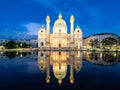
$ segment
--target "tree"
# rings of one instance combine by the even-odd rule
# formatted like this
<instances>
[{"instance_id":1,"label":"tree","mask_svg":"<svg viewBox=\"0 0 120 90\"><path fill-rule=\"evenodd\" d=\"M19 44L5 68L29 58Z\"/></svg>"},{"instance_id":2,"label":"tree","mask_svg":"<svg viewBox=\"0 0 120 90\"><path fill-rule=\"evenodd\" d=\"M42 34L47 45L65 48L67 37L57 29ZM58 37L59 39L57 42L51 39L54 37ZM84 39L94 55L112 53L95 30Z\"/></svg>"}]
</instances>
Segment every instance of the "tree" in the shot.
<instances>
[{"instance_id":1,"label":"tree","mask_svg":"<svg viewBox=\"0 0 120 90\"><path fill-rule=\"evenodd\" d=\"M22 48L27 48L27 44L25 42L23 43L22 44Z\"/></svg>"},{"instance_id":2,"label":"tree","mask_svg":"<svg viewBox=\"0 0 120 90\"><path fill-rule=\"evenodd\" d=\"M3 46L6 46L4 47L8 49L21 48L27 48L27 44L25 42L21 43L22 42L16 42L12 40L10 41Z\"/></svg>"},{"instance_id":3,"label":"tree","mask_svg":"<svg viewBox=\"0 0 120 90\"><path fill-rule=\"evenodd\" d=\"M89 44L93 49L94 43L93 39L91 39Z\"/></svg>"},{"instance_id":4,"label":"tree","mask_svg":"<svg viewBox=\"0 0 120 90\"><path fill-rule=\"evenodd\" d=\"M98 39L95 39L94 42L94 46L97 48L99 46L99 42Z\"/></svg>"},{"instance_id":5,"label":"tree","mask_svg":"<svg viewBox=\"0 0 120 90\"><path fill-rule=\"evenodd\" d=\"M110 49L113 45L117 44L117 40L113 38L105 38L105 40L104 38L102 42L101 42L103 47L110 47Z\"/></svg>"},{"instance_id":6,"label":"tree","mask_svg":"<svg viewBox=\"0 0 120 90\"><path fill-rule=\"evenodd\" d=\"M16 42L12 40L10 41L3 46L6 46L4 47L8 49L12 49L16 48Z\"/></svg>"},{"instance_id":7,"label":"tree","mask_svg":"<svg viewBox=\"0 0 120 90\"><path fill-rule=\"evenodd\" d=\"M99 43L98 39L92 40L94 39L91 39L89 44L91 44L89 45L93 48L94 46L94 48L98 47Z\"/></svg>"}]
</instances>

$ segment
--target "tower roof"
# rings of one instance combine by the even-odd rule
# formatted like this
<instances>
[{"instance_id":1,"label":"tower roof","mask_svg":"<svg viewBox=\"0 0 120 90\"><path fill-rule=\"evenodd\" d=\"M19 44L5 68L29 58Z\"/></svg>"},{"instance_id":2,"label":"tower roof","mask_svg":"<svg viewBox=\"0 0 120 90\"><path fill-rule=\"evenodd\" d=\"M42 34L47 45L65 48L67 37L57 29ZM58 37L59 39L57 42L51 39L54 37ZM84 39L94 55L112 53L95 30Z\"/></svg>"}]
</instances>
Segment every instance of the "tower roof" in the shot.
<instances>
[{"instance_id":1,"label":"tower roof","mask_svg":"<svg viewBox=\"0 0 120 90\"><path fill-rule=\"evenodd\" d=\"M82 32L81 28L77 25L76 29L75 27L75 32L77 32L82 33Z\"/></svg>"}]
</instances>

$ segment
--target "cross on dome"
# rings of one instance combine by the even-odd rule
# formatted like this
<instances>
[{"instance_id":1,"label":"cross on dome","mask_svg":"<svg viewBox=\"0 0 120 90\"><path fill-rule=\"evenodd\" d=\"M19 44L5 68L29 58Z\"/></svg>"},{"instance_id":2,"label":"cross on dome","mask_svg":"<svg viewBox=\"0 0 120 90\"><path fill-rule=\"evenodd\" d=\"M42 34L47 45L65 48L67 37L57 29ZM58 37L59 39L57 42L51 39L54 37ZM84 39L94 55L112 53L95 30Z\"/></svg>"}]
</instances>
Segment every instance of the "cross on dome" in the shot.
<instances>
[{"instance_id":1,"label":"cross on dome","mask_svg":"<svg viewBox=\"0 0 120 90\"><path fill-rule=\"evenodd\" d=\"M58 18L61 19L62 19L62 18L61 11Z\"/></svg>"}]
</instances>

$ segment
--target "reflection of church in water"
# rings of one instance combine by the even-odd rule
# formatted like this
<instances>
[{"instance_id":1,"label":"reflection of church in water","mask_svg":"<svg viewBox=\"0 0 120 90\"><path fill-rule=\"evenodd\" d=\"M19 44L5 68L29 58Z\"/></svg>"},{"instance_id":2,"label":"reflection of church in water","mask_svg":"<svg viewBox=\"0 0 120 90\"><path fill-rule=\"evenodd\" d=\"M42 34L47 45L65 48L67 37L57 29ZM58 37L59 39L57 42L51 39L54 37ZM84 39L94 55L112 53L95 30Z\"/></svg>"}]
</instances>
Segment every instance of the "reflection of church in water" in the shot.
<instances>
[{"instance_id":1,"label":"reflection of church in water","mask_svg":"<svg viewBox=\"0 0 120 90\"><path fill-rule=\"evenodd\" d=\"M46 71L46 83L50 83L50 78L51 80L50 75L50 66L52 66L52 70L55 77L58 81L59 84L61 84L63 79L65 78L68 70L68 66L70 66L70 73L69 71L70 75L69 77L70 83L74 83L74 71L77 72L79 72L81 70L82 64L82 53L78 51L79 52L50 52L52 53L48 52L38 52L38 65L41 71Z\"/></svg>"},{"instance_id":2,"label":"reflection of church in water","mask_svg":"<svg viewBox=\"0 0 120 90\"><path fill-rule=\"evenodd\" d=\"M54 33L50 34L50 18L48 15L46 18L46 28L42 27L41 28L38 33L38 46L39 48L54 49L71 49L69 48L73 49L71 48L77 49L81 49L82 47L82 32L80 28L80 27L77 26L75 30L74 27L74 21L75 19L73 15L70 18L70 34L68 34L68 28L66 23L63 19L61 14L59 14L58 18L55 22L53 28L53 32Z\"/></svg>"}]
</instances>

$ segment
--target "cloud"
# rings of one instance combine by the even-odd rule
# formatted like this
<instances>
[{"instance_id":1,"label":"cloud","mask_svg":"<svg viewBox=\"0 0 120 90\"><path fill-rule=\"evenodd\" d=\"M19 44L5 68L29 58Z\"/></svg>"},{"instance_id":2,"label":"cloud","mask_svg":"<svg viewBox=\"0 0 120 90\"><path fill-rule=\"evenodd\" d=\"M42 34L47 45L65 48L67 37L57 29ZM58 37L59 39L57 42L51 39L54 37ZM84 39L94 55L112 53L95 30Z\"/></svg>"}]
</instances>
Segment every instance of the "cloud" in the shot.
<instances>
[{"instance_id":1,"label":"cloud","mask_svg":"<svg viewBox=\"0 0 120 90\"><path fill-rule=\"evenodd\" d=\"M25 27L27 31L25 32L27 36L28 35L37 35L39 30L42 25L43 24L35 23L27 23L29 24L25 24L21 26Z\"/></svg>"},{"instance_id":2,"label":"cloud","mask_svg":"<svg viewBox=\"0 0 120 90\"><path fill-rule=\"evenodd\" d=\"M101 20L103 15L101 13L98 9L93 6L87 5L89 2L89 0L73 0L75 1L71 0L51 0L53 1L49 0L33 0L33 1L38 3L39 4L43 6L43 8L48 8L48 11L54 11L56 15L57 14L60 12L63 14L63 13L68 14L69 12L70 16L72 14L76 16L78 20L79 19L85 19L85 17L88 17L88 19L93 20L95 21L95 24L97 20L98 23L98 20ZM49 12L46 13L49 14ZM93 21L92 23L94 23Z\"/></svg>"},{"instance_id":3,"label":"cloud","mask_svg":"<svg viewBox=\"0 0 120 90\"><path fill-rule=\"evenodd\" d=\"M9 29L7 28L3 30L0 30L4 33L0 33L0 38L3 39L37 39L38 32L40 28L40 27L45 26L44 24L34 23L29 23L25 24L22 24L20 28L22 29L20 30Z\"/></svg>"},{"instance_id":4,"label":"cloud","mask_svg":"<svg viewBox=\"0 0 120 90\"><path fill-rule=\"evenodd\" d=\"M54 1L46 0L34 0L34 1L39 3L45 7L46 7L51 10L55 12L56 13L60 12L59 11L59 10L54 3L51 3Z\"/></svg>"},{"instance_id":5,"label":"cloud","mask_svg":"<svg viewBox=\"0 0 120 90\"><path fill-rule=\"evenodd\" d=\"M88 1L86 0L73 0L75 1L71 0L66 1L68 0L51 0L53 1L49 0L33 0L33 2L36 2L42 5L47 8L48 8L49 11L49 9L57 14L62 11L63 12L64 11L68 11L69 8L73 8L77 5L78 6L82 6L80 5L84 4L85 1ZM74 11L76 11L75 9Z\"/></svg>"}]
</instances>

